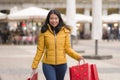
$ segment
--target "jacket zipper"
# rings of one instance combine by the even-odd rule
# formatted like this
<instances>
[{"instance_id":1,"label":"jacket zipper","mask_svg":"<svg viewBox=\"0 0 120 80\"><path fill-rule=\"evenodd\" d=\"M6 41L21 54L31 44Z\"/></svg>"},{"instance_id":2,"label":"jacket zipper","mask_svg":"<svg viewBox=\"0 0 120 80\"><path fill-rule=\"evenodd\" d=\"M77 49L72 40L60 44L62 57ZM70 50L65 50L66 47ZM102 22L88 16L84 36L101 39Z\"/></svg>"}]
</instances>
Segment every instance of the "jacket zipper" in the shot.
<instances>
[{"instance_id":1,"label":"jacket zipper","mask_svg":"<svg viewBox=\"0 0 120 80\"><path fill-rule=\"evenodd\" d=\"M55 47L55 62L57 65L57 51L56 40L56 34L54 29L54 35Z\"/></svg>"}]
</instances>

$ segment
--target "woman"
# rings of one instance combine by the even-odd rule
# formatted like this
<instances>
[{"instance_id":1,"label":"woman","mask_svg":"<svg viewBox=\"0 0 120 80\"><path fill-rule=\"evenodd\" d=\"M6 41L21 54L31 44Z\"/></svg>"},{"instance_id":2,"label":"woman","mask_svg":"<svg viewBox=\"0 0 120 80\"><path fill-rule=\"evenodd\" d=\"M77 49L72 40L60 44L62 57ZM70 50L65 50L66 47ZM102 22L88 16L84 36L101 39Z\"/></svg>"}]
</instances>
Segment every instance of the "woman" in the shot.
<instances>
[{"instance_id":1,"label":"woman","mask_svg":"<svg viewBox=\"0 0 120 80\"><path fill-rule=\"evenodd\" d=\"M79 54L74 51L71 47L70 38L70 30L64 23L59 12L58 11L53 9L54 10L50 10L50 12L48 14L45 22L41 29L41 31L38 41L37 49L35 58L34 58L32 66L33 73L35 72L36 68L37 68L42 56L43 56L42 63L43 72L45 76L46 80L64 80L64 78L67 68L66 58L66 54L67 54L73 58L79 61L80 60L84 58Z\"/></svg>"}]
</instances>

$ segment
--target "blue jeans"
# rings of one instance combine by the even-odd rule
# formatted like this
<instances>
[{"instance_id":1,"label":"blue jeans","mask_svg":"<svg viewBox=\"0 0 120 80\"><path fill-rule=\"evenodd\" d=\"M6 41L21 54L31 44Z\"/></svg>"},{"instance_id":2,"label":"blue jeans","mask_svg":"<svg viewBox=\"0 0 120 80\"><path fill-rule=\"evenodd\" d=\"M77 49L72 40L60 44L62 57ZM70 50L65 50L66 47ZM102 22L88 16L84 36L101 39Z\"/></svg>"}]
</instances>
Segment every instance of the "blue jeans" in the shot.
<instances>
[{"instance_id":1,"label":"blue jeans","mask_svg":"<svg viewBox=\"0 0 120 80\"><path fill-rule=\"evenodd\" d=\"M45 76L46 80L64 80L64 78L67 68L67 64L66 63L64 64L56 65L52 65L43 63L42 68L43 68L43 72Z\"/></svg>"}]
</instances>

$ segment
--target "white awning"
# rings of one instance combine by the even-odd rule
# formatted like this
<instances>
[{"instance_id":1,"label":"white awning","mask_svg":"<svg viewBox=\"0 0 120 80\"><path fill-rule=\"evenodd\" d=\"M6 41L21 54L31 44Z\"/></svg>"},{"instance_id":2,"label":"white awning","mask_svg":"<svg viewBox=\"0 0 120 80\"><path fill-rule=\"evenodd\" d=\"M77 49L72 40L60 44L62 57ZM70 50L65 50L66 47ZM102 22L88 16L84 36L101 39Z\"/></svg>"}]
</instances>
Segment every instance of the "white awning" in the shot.
<instances>
[{"instance_id":1,"label":"white awning","mask_svg":"<svg viewBox=\"0 0 120 80\"><path fill-rule=\"evenodd\" d=\"M42 19L41 20L46 18L47 14L48 14L49 10L44 9L35 7L31 7L24 9L14 13L8 15L8 19L13 20L25 20L36 19L40 19L38 20Z\"/></svg>"}]
</instances>

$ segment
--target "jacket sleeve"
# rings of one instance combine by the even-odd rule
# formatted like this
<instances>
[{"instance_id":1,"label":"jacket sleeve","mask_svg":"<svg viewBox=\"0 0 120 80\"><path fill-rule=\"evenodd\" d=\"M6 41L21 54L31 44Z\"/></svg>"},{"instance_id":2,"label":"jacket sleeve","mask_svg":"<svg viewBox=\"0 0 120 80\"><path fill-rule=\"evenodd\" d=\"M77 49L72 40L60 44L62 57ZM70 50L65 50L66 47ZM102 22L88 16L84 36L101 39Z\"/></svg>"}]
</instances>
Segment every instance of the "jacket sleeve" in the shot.
<instances>
[{"instance_id":1,"label":"jacket sleeve","mask_svg":"<svg viewBox=\"0 0 120 80\"><path fill-rule=\"evenodd\" d=\"M79 60L81 55L73 50L71 47L71 45L70 41L71 43L70 38L70 33L67 33L65 40L65 51L68 55L77 60Z\"/></svg>"},{"instance_id":2,"label":"jacket sleeve","mask_svg":"<svg viewBox=\"0 0 120 80\"><path fill-rule=\"evenodd\" d=\"M36 54L33 61L32 66L32 68L37 68L42 56L44 52L44 37L43 33L40 33L38 40L37 49Z\"/></svg>"}]
</instances>

